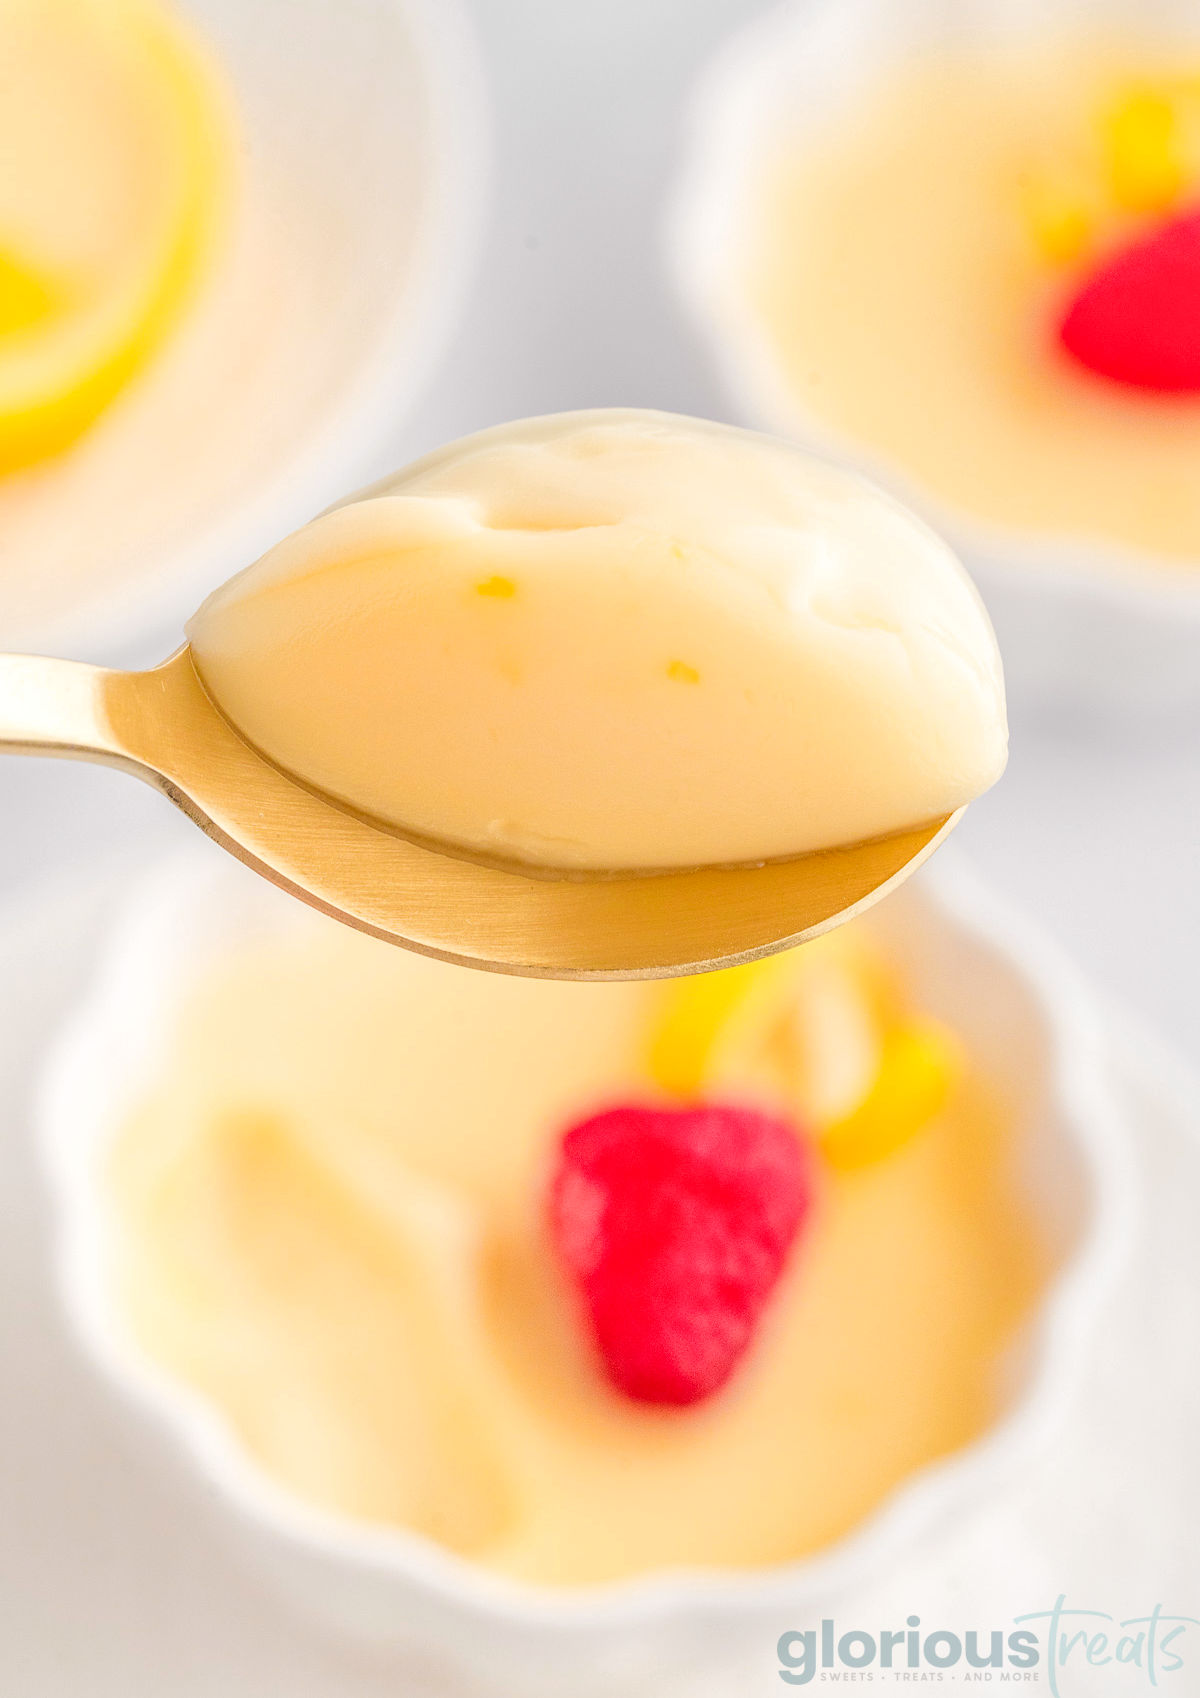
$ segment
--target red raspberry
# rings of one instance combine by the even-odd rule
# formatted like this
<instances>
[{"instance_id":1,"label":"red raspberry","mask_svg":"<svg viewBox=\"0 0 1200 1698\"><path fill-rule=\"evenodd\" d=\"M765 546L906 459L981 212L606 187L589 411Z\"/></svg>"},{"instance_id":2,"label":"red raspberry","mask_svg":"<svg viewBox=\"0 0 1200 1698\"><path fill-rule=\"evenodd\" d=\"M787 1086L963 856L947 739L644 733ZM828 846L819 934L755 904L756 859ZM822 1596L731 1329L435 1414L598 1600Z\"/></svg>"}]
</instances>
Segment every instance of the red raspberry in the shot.
<instances>
[{"instance_id":1,"label":"red raspberry","mask_svg":"<svg viewBox=\"0 0 1200 1698\"><path fill-rule=\"evenodd\" d=\"M549 1199L550 1227L559 1254L582 1294L608 1376L622 1391L642 1402L685 1405L706 1397L723 1385L747 1347L812 1200L814 1169L810 1148L785 1121L754 1109L718 1104L675 1109L629 1103L575 1124L564 1137Z\"/></svg>"},{"instance_id":2,"label":"red raspberry","mask_svg":"<svg viewBox=\"0 0 1200 1698\"><path fill-rule=\"evenodd\" d=\"M1089 275L1066 311L1058 332L1064 348L1087 369L1121 384L1162 393L1200 393L1200 209L1174 219L1109 258Z\"/></svg>"}]
</instances>

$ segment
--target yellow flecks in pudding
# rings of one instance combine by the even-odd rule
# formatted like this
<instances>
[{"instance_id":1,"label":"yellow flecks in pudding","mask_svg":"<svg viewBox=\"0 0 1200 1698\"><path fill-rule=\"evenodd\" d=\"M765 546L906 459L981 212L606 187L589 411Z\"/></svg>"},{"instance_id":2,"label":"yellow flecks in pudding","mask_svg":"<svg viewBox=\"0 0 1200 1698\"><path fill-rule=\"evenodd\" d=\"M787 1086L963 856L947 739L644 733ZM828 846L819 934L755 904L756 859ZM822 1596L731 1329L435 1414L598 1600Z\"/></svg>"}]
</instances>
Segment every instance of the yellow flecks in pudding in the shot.
<instances>
[{"instance_id":1,"label":"yellow flecks in pudding","mask_svg":"<svg viewBox=\"0 0 1200 1698\"><path fill-rule=\"evenodd\" d=\"M80 436L158 351L210 262L226 209L232 172L232 126L224 85L206 50L172 8L155 0L42 0L0 6L0 63L4 68L4 93L0 105L0 472L11 471L57 453Z\"/></svg>"},{"instance_id":2,"label":"yellow flecks in pudding","mask_svg":"<svg viewBox=\"0 0 1200 1698\"><path fill-rule=\"evenodd\" d=\"M500 575L493 575L476 585L476 593L483 597L497 599L512 599L517 594L517 585L511 578Z\"/></svg>"},{"instance_id":3,"label":"yellow flecks in pudding","mask_svg":"<svg viewBox=\"0 0 1200 1698\"><path fill-rule=\"evenodd\" d=\"M898 986L875 955L837 933L793 951L716 973L679 981L668 988L648 1045L648 1070L659 1088L686 1099L704 1095L761 1096L786 1112L795 1112L812 1127L827 1161L837 1169L851 1169L888 1157L937 1120L964 1074L961 1045L941 1022L908 1007Z\"/></svg>"},{"instance_id":4,"label":"yellow flecks in pudding","mask_svg":"<svg viewBox=\"0 0 1200 1698\"><path fill-rule=\"evenodd\" d=\"M876 837L949 813L995 782L1007 759L1002 672L994 635L960 563L933 532L867 485L783 443L699 420L626 410L518 421L456 445L387 481L386 492L340 507L299 530L205 601L186 628L203 685L241 733L284 770L375 819L464 849L564 870L645 870L756 862ZM510 688L497 661L519 660L523 686ZM477 731L493 728L505 758Z\"/></svg>"}]
</instances>

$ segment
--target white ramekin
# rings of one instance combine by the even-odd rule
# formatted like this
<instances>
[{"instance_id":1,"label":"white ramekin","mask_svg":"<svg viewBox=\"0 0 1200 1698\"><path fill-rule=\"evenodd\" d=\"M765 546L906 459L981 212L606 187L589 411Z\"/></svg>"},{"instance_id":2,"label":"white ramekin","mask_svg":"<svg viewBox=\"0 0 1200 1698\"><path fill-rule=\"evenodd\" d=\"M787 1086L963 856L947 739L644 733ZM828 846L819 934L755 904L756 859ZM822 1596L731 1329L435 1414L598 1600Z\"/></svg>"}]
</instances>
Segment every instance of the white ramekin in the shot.
<instances>
[{"instance_id":1,"label":"white ramekin","mask_svg":"<svg viewBox=\"0 0 1200 1698\"><path fill-rule=\"evenodd\" d=\"M745 248L756 188L783 140L793 153L874 73L911 55L964 44L986 47L1083 23L1095 28L1125 20L1145 30L1157 26L1200 50L1200 14L1184 0L784 0L720 47L693 92L681 173L665 225L667 260L675 287L713 355L744 421L816 448L866 472L920 511L955 543L979 581L1001 643L1012 693L1043 703L1155 714L1200 703L1200 558L1191 567L1120 548L995 527L942 503L895 461L885 460L831 427L797 398L736 282L733 264Z\"/></svg>"},{"instance_id":2,"label":"white ramekin","mask_svg":"<svg viewBox=\"0 0 1200 1698\"><path fill-rule=\"evenodd\" d=\"M183 993L231 941L295 926L329 925L223 858L203 854L169 866L142 888L118 921L90 991L51 1049L39 1098L41 1135L54 1195L63 1291L72 1328L102 1376L123 1401L139 1446L221 1513L235 1542L283 1581L304 1609L372 1643L403 1678L462 1698L679 1692L744 1690L745 1670L768 1658L781 1626L853 1597L856 1588L895 1571L908 1552L962 1526L1016 1480L1077 1409L1074 1398L1094 1332L1129 1245L1136 1209L1132 1145L1107 1084L1102 1023L1085 986L1057 951L948 855L873 913L869 923L887 951L898 957L920 1003L951 1020L1016 1129L1016 1175L1055 1252L1057 1270L1010 1366L1006 1407L982 1438L912 1477L852 1535L811 1560L754 1572L671 1572L600 1588L560 1593L506 1582L409 1533L368 1528L313 1511L270 1483L249 1459L214 1408L147 1360L129 1337L108 1289L107 1217L99 1174L108 1141L154 1066Z\"/></svg>"},{"instance_id":3,"label":"white ramekin","mask_svg":"<svg viewBox=\"0 0 1200 1698\"><path fill-rule=\"evenodd\" d=\"M247 224L275 230L307 309L293 310L291 277L278 277L274 364L294 376L297 400L269 414L270 394L229 395L230 408L258 407L269 446L241 468L225 466L220 442L206 445L208 490L181 452L164 475L178 490L155 488L155 501L166 510L173 498L190 519L172 530L164 547L132 544L118 571L99 575L93 589L82 574L59 609L17 622L4 617L6 647L107 658L181 623L211 589L345 492L386 469L392 442L447 341L465 296L482 226L487 168L485 87L479 54L458 0L180 0L217 52L231 81L250 158ZM239 414L240 443L254 435Z\"/></svg>"}]
</instances>

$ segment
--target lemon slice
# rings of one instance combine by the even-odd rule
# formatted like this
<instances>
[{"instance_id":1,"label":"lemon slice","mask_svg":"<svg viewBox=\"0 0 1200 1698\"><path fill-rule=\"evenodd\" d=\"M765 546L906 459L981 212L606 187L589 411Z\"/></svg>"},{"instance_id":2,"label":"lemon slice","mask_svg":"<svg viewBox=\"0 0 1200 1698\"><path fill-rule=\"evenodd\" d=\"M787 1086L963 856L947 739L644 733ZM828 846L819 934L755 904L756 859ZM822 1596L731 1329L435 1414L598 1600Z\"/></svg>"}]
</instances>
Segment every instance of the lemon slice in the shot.
<instances>
[{"instance_id":1,"label":"lemon slice","mask_svg":"<svg viewBox=\"0 0 1200 1698\"><path fill-rule=\"evenodd\" d=\"M869 1088L859 1103L843 1115L821 1126L820 1145L830 1164L840 1169L858 1168L883 1159L899 1150L943 1111L963 1070L962 1048L952 1031L933 1019L914 1017L884 1033L878 1070Z\"/></svg>"},{"instance_id":2,"label":"lemon slice","mask_svg":"<svg viewBox=\"0 0 1200 1698\"><path fill-rule=\"evenodd\" d=\"M8 471L54 453L76 439L153 354L175 322L214 249L230 195L233 126L222 79L207 51L172 13L152 0L0 0L0 471Z\"/></svg>"},{"instance_id":3,"label":"lemon slice","mask_svg":"<svg viewBox=\"0 0 1200 1698\"><path fill-rule=\"evenodd\" d=\"M1054 265L1070 265L1087 258L1099 243L1106 246L1128 234L1128 214L1139 218L1167 216L1194 192L1200 173L1200 76L1165 73L1120 81L1096 110L1093 143L1042 161L1023 175L1020 184L1020 199L1028 232L1039 255Z\"/></svg>"},{"instance_id":4,"label":"lemon slice","mask_svg":"<svg viewBox=\"0 0 1200 1698\"><path fill-rule=\"evenodd\" d=\"M806 1117L818 1123L848 1111L864 1096L877 1070L880 1052L879 988L868 975L863 953L841 934L830 934L793 951L709 975L676 981L668 988L647 1057L652 1078L664 1090L684 1098L729 1091L798 1105Z\"/></svg>"},{"instance_id":5,"label":"lemon slice","mask_svg":"<svg viewBox=\"0 0 1200 1698\"><path fill-rule=\"evenodd\" d=\"M795 1112L813 1129L831 1166L857 1168L895 1153L943 1109L963 1069L962 1049L952 1032L928 1016L908 1014L893 976L863 941L842 930L783 955L709 975L671 983L649 1042L648 1065L652 1079L663 1090L675 1096L728 1095L765 1101Z\"/></svg>"},{"instance_id":6,"label":"lemon slice","mask_svg":"<svg viewBox=\"0 0 1200 1698\"><path fill-rule=\"evenodd\" d=\"M764 1027L774 1024L779 1014L787 1007L797 975L797 958L791 952L715 972L670 982L649 1046L648 1065L653 1080L665 1091L687 1099L703 1092L756 1052Z\"/></svg>"}]
</instances>

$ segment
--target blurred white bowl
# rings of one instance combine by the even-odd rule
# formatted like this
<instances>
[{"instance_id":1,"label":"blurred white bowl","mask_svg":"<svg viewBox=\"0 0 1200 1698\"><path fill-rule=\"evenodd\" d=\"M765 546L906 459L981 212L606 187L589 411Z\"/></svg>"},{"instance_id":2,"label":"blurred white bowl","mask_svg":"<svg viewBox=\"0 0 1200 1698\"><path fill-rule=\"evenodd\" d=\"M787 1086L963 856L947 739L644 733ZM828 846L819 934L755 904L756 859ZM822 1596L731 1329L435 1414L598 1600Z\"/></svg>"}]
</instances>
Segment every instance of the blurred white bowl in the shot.
<instances>
[{"instance_id":1,"label":"blurred white bowl","mask_svg":"<svg viewBox=\"0 0 1200 1698\"><path fill-rule=\"evenodd\" d=\"M820 128L874 73L916 52L1034 38L1073 23L1094 29L1122 20L1200 44L1200 15L1184 0L829 0L786 0L722 45L696 87L689 118L684 165L667 221L667 260L681 299L711 348L745 422L807 444L865 471L923 514L954 542L979 582L1000 640L1012 694L1045 703L1155 712L1200 705L1200 557L1193 567L1118 548L996 528L939 502L897 463L880 459L808 410L789 385L731 270L731 259L746 251L749 220L764 166Z\"/></svg>"},{"instance_id":2,"label":"blurred white bowl","mask_svg":"<svg viewBox=\"0 0 1200 1698\"><path fill-rule=\"evenodd\" d=\"M277 1574L307 1610L388 1649L406 1678L436 1677L436 1691L468 1695L616 1694L638 1690L689 1691L699 1673L769 1656L784 1613L791 1623L894 1568L919 1542L949 1531L1015 1481L1072 1413L1074 1393L1107 1295L1122 1265L1134 1215L1130 1143L1109 1093L1096 1013L1075 972L1036 934L944 855L933 879L923 876L873 913L872 930L899 960L921 1003L953 1022L1015 1128L1017 1179L1053 1250L1056 1271L1010 1370L1004 1410L983 1438L913 1477L851 1536L810 1561L754 1572L668 1573L601 1588L559 1593L504 1581L409 1533L354 1524L305 1507L261 1475L213 1406L148 1362L129 1337L109 1290L108 1220L101 1176L107 1143L143 1087L190 984L233 941L297 926L327 925L240 869L209 858L172 865L143 889L118 924L94 987L49 1059L40 1102L42 1137L57 1208L62 1281L70 1319L88 1355L125 1403L140 1449L221 1509L239 1545Z\"/></svg>"},{"instance_id":3,"label":"blurred white bowl","mask_svg":"<svg viewBox=\"0 0 1200 1698\"><path fill-rule=\"evenodd\" d=\"M367 477L387 471L390 444L447 339L462 300L481 221L486 161L483 81L473 39L455 0L181 0L230 75L246 147L245 193L231 254L219 264L205 294L141 383L122 396L67 457L38 470L45 482L31 522L19 515L0 627L0 646L103 656L178 624L216 584ZM36 548L44 505L52 508L59 569L18 577L25 522Z\"/></svg>"}]
</instances>

